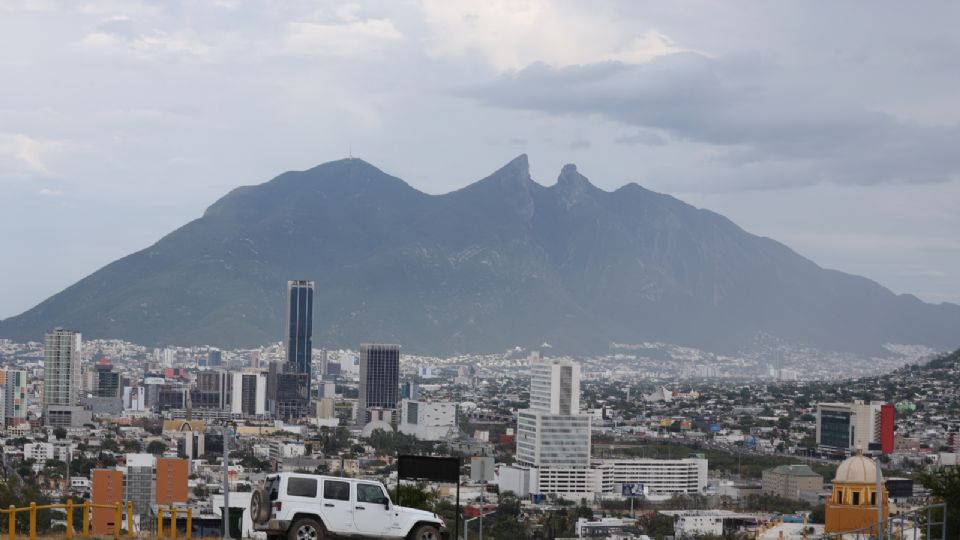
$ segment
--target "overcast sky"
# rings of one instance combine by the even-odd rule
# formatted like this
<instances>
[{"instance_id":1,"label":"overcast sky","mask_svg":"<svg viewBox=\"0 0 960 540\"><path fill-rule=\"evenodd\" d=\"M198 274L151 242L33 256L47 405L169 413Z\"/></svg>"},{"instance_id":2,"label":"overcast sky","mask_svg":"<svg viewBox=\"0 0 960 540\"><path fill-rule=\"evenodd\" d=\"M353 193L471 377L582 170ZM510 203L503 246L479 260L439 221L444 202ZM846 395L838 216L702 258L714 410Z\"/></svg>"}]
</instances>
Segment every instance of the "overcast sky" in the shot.
<instances>
[{"instance_id":1,"label":"overcast sky","mask_svg":"<svg viewBox=\"0 0 960 540\"><path fill-rule=\"evenodd\" d=\"M572 162L598 186L610 190L631 181L726 215L748 231L780 240L822 266L867 276L899 293L912 293L929 302L960 301L960 4L953 2L615 2L396 0L379 2L48 0L0 0L0 318L17 314L117 258L147 246L193 218L230 189L354 154L428 193L444 193L480 179L520 153L529 153L534 180L552 185L563 164Z\"/></svg>"}]
</instances>

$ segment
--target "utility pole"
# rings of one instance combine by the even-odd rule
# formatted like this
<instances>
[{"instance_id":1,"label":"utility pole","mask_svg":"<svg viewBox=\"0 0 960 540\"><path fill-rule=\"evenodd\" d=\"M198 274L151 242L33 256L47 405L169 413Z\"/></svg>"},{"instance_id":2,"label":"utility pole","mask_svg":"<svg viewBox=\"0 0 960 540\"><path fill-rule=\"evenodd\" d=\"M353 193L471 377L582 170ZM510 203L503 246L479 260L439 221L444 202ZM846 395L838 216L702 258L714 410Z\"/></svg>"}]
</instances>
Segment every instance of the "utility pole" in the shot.
<instances>
[{"instance_id":1,"label":"utility pole","mask_svg":"<svg viewBox=\"0 0 960 540\"><path fill-rule=\"evenodd\" d=\"M882 474L880 460L878 456L875 460L876 468L876 495L877 515L878 519L877 526L877 540L883 540L884 532L884 521L882 491Z\"/></svg>"},{"instance_id":2,"label":"utility pole","mask_svg":"<svg viewBox=\"0 0 960 540\"><path fill-rule=\"evenodd\" d=\"M224 496L223 519L223 540L231 540L229 520L229 443L234 434L234 428L225 420L223 432L223 490Z\"/></svg>"},{"instance_id":3,"label":"utility pole","mask_svg":"<svg viewBox=\"0 0 960 540\"><path fill-rule=\"evenodd\" d=\"M484 494L486 481L484 479L481 483L480 504L479 527L479 540L483 540L483 516L485 508L484 499Z\"/></svg>"}]
</instances>

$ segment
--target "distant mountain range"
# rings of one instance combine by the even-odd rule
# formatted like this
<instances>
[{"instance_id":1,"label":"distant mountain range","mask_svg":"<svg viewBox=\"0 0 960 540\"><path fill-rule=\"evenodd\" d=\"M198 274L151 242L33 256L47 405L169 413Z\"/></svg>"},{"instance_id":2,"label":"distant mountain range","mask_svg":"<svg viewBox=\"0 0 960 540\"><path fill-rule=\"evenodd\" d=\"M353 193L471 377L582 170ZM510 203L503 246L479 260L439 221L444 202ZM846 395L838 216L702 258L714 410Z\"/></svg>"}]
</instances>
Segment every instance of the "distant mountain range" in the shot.
<instances>
[{"instance_id":1,"label":"distant mountain range","mask_svg":"<svg viewBox=\"0 0 960 540\"><path fill-rule=\"evenodd\" d=\"M960 305L928 304L911 295L897 295L868 279L822 268L776 241L747 233L726 218L630 183L611 193L595 187L571 165L564 166L555 185L545 187L531 180L526 155L521 155L485 179L445 195L429 195L359 159L336 160L302 172L287 172L261 185L236 188L207 209L203 216L177 229L153 245L110 264L22 314L0 321L0 337L35 341L54 326L80 329L86 337L120 338L144 344L252 346L281 340L287 279L315 280L314 345L352 348L364 341L399 342L406 351L439 354L500 351L513 346L531 347L547 343L564 352L604 352L611 342L663 341L721 352L742 348L760 333L824 349L869 355L880 352L884 343L921 344L942 350L960 347Z\"/></svg>"}]
</instances>

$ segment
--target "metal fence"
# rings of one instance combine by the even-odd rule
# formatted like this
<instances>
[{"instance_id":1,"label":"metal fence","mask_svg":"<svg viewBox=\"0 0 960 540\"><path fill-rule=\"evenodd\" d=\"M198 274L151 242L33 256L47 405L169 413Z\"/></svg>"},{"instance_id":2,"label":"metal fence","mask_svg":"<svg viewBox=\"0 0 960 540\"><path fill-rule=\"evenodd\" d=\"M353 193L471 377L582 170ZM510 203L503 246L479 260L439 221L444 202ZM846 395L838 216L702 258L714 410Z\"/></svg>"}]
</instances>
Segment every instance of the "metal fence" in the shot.
<instances>
[{"instance_id":1,"label":"metal fence","mask_svg":"<svg viewBox=\"0 0 960 540\"><path fill-rule=\"evenodd\" d=\"M37 540L37 512L41 510L65 509L66 530L65 535L68 540L73 539L76 533L74 522L74 510L80 510L81 525L79 533L84 538L91 538L92 509L112 509L114 513L113 526L113 537L118 540L123 532L124 520L126 524L126 536L131 538L135 535L133 503L95 504L87 502L78 505L69 500L67 503L38 505L33 503L26 507L17 507L11 506L5 509L0 508L0 515L8 515L8 540L16 540L17 534L16 527L17 515L28 514L28 540ZM164 514L168 515L170 524L168 537L172 540L177 540L177 532L176 521L179 512L186 516L186 528L185 539L190 540L192 533L192 509L164 508L160 506L157 510L157 525L156 538L164 538Z\"/></svg>"}]
</instances>

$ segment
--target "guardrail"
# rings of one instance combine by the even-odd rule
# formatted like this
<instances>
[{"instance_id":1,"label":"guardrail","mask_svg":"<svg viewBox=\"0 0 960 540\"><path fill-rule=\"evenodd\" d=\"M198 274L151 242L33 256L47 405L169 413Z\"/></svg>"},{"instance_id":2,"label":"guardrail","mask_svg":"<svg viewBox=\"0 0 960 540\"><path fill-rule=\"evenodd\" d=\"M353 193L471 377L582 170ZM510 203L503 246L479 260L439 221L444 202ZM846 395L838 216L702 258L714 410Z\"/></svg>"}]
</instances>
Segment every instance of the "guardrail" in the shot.
<instances>
[{"instance_id":1,"label":"guardrail","mask_svg":"<svg viewBox=\"0 0 960 540\"><path fill-rule=\"evenodd\" d=\"M113 529L113 537L117 539L121 538L125 512L126 516L126 537L134 537L133 503L96 504L87 502L78 505L69 500L67 503L38 505L32 502L29 507L15 507L11 505L7 509L0 508L0 515L9 515L7 536L7 540L17 540L16 519L18 514L29 513L28 524L29 540L37 540L37 510L62 509L66 514L66 528L65 535L68 540L72 540L77 532L74 528L74 510L80 510L81 524L79 533L82 538L91 538L92 509L110 509L114 510ZM174 540L178 538L176 524L178 513L182 512L186 517L186 528L185 539L190 540L192 536L192 508L180 509L173 507L158 507L157 512L157 525L156 538L160 539L164 538L164 514L170 517L169 538Z\"/></svg>"},{"instance_id":2,"label":"guardrail","mask_svg":"<svg viewBox=\"0 0 960 540\"><path fill-rule=\"evenodd\" d=\"M173 507L166 508L160 507L157 510L157 522L156 537L161 540L164 536L163 531L163 517L165 512L169 514L170 518L170 525L169 538L172 540L177 540L177 530L176 523L178 514L180 509ZM192 508L185 509L186 521L186 539L189 540L192 536Z\"/></svg>"}]
</instances>

